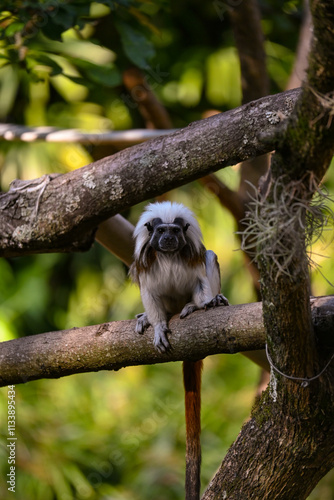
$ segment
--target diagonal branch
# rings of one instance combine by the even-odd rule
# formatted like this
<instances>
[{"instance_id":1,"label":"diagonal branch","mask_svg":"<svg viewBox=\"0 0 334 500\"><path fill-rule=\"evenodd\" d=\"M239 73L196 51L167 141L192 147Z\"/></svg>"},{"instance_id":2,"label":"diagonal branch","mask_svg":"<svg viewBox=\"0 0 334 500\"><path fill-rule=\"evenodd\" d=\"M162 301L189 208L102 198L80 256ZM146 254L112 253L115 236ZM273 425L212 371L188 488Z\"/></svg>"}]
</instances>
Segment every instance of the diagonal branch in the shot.
<instances>
[{"instance_id":1,"label":"diagonal branch","mask_svg":"<svg viewBox=\"0 0 334 500\"><path fill-rule=\"evenodd\" d=\"M45 179L41 180L43 192L41 197L36 185L15 186L7 193L0 195L0 256L14 256L32 253L86 250L91 245L96 227L102 221L131 206L220 169L273 150L273 140L263 142L260 138L264 129L274 138L281 121L290 114L301 91L297 89L274 96L266 97L244 105L236 109L191 124L187 127L176 132L127 149L72 172L54 177L45 186Z\"/></svg>"},{"instance_id":2,"label":"diagonal branch","mask_svg":"<svg viewBox=\"0 0 334 500\"><path fill-rule=\"evenodd\" d=\"M172 122L166 109L157 98L148 82L144 73L138 67L132 67L124 71L123 76L123 82L130 94L132 99L137 103L140 113L144 119L147 129L172 129Z\"/></svg>"}]
</instances>

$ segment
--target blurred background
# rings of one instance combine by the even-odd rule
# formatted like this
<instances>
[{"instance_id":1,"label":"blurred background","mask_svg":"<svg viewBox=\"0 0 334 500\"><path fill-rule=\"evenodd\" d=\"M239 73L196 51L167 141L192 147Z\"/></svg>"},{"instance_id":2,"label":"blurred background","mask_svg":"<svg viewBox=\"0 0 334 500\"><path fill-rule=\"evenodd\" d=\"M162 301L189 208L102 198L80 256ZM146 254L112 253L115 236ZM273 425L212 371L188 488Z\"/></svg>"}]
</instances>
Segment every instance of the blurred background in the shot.
<instances>
[{"instance_id":1,"label":"blurred background","mask_svg":"<svg viewBox=\"0 0 334 500\"><path fill-rule=\"evenodd\" d=\"M116 2L65 2L5 1L0 16L0 122L31 126L50 126L100 132L138 128L182 128L193 121L240 105L242 101L242 83L234 29L226 3L218 1L143 1L123 0ZM17 482L15 495L7 491L7 387L0 390L0 497L24 500L117 499L183 499L185 433L181 363L133 367L116 372L103 372L72 376L58 380L42 380L16 386ZM0 260L0 340L4 341L23 336L105 322L132 318L142 310L139 291L129 280L126 266L96 242L89 252L73 254L47 254ZM260 370L241 355L220 355L205 360L203 380L202 485L207 484L250 413L260 377ZM257 293L237 236L235 216L199 181L168 193L166 198L184 203L194 211L202 228L205 245L218 254L222 277L222 290L232 305L256 301ZM64 173L81 167L102 156L115 153L121 146L98 146L90 144L0 141L0 191L6 191L13 179L33 179L48 173ZM288 88L303 18L303 1L260 1L269 93L277 93ZM334 281L332 227L328 228L310 250L317 267L312 269L312 291L314 295L332 294ZM128 82L134 74L161 105L163 125L158 126L148 117L141 100L141 85ZM216 181L231 191L239 189L241 166L237 165L216 173ZM311 500L334 500L334 475L328 474L310 496ZM134 207L123 215L135 224L146 202ZM324 184L330 196L334 189L334 172L329 170ZM241 2L228 2L237 7Z\"/></svg>"}]
</instances>

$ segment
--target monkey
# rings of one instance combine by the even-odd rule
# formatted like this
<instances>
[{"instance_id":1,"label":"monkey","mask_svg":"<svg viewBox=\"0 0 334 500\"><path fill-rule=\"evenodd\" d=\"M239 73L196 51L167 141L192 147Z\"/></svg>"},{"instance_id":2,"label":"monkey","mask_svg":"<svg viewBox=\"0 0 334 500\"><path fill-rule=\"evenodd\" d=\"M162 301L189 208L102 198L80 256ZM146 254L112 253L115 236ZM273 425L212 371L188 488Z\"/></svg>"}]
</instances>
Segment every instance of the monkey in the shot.
<instances>
[{"instance_id":1,"label":"monkey","mask_svg":"<svg viewBox=\"0 0 334 500\"><path fill-rule=\"evenodd\" d=\"M213 251L205 249L202 234L198 223L192 211L183 205L175 202L150 203L140 217L134 232L135 246L134 261L130 268L131 279L139 285L145 312L137 315L136 332L142 335L151 324L154 330L154 346L161 353L167 353L171 347L168 339L169 329L168 322L172 315L179 314L180 318L184 318L196 310L229 305L228 300L220 292L220 272L217 256ZM186 445L186 500L198 500L200 492L200 476L201 454L200 438L201 374L203 361L183 361L183 377L185 392Z\"/></svg>"}]
</instances>

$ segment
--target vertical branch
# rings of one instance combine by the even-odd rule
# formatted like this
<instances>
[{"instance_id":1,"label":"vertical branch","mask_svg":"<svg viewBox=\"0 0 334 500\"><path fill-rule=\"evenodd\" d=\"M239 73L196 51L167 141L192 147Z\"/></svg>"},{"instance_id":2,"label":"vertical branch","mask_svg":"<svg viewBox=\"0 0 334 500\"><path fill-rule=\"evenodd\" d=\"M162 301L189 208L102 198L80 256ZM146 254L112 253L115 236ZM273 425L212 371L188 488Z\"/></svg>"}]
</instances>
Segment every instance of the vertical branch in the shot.
<instances>
[{"instance_id":1,"label":"vertical branch","mask_svg":"<svg viewBox=\"0 0 334 500\"><path fill-rule=\"evenodd\" d=\"M334 127L331 108L328 102L334 91L334 4L332 0L311 0L311 10L314 27L314 33L307 77L299 99L290 118L284 121L276 145L276 152L271 162L272 180L267 191L255 206L254 227L250 229L253 242L257 247L263 300L263 313L269 351L274 365L281 371L272 370L270 384L253 412L251 420L246 423L204 495L202 499L227 498L234 500L248 497L274 500L296 498L305 500L319 480L332 468L334 457L334 411L332 403L334 395L334 367L328 363L331 355L319 345L313 331L309 301L310 288L307 262L305 223L312 196L334 153ZM314 378L306 384L296 378Z\"/></svg>"},{"instance_id":2,"label":"vertical branch","mask_svg":"<svg viewBox=\"0 0 334 500\"><path fill-rule=\"evenodd\" d=\"M243 104L269 94L270 88L266 64L266 57L264 45L264 37L261 25L261 19L260 12L257 0L252 0L245 2L241 2L240 5L230 10L230 17L239 57L241 70L242 100ZM249 187L247 181L257 187L260 177L266 173L268 168L268 156L266 155L242 163L241 168L241 178L238 192L239 196L246 208L249 201Z\"/></svg>"},{"instance_id":3,"label":"vertical branch","mask_svg":"<svg viewBox=\"0 0 334 500\"><path fill-rule=\"evenodd\" d=\"M229 9L229 12L241 66L243 103L249 102L265 95L269 94L269 79L266 68L266 56L264 46L264 37L261 25L261 17L257 0L250 0L246 2L241 2L237 7Z\"/></svg>"},{"instance_id":4,"label":"vertical branch","mask_svg":"<svg viewBox=\"0 0 334 500\"><path fill-rule=\"evenodd\" d=\"M269 349L275 352L275 359L279 361L279 367L286 374L297 377L311 377L317 372L316 355L316 347L313 333L309 301L310 291L306 245L305 224L307 207L310 194L305 188L302 180L298 181L290 181L288 175L277 177L274 169L271 188L267 197L259 201L260 205L257 211L259 219L257 223L258 238L260 242L257 249L259 267L261 275L261 290L263 301L263 311Z\"/></svg>"},{"instance_id":5,"label":"vertical branch","mask_svg":"<svg viewBox=\"0 0 334 500\"><path fill-rule=\"evenodd\" d=\"M261 236L258 261L261 274L262 285L264 321L266 326L269 345L276 361L283 372L296 377L307 377L315 375L319 370L317 350L313 332L309 300L310 288L305 236L306 214L311 199L332 158L334 151L334 127L329 118L330 111L319 97L320 93L334 91L334 4L330 0L318 1L312 0L311 5L314 27L314 35L309 59L308 80L304 85L302 96L298 102L291 118L286 122L271 163L272 182L268 193L262 203L260 214L261 225L269 230L267 240ZM295 385L278 377L288 393L296 389ZM272 249L272 263L278 272L273 274L268 259ZM299 216L296 220L296 214L300 210Z\"/></svg>"},{"instance_id":6,"label":"vertical branch","mask_svg":"<svg viewBox=\"0 0 334 500\"><path fill-rule=\"evenodd\" d=\"M310 48L312 35L312 22L309 4L309 0L304 0L304 14L302 24L300 31L299 38L294 65L289 80L286 90L292 89L300 86L305 77L308 64L308 56Z\"/></svg>"},{"instance_id":7,"label":"vertical branch","mask_svg":"<svg viewBox=\"0 0 334 500\"><path fill-rule=\"evenodd\" d=\"M236 8L230 8L229 12L233 31L239 57L241 70L242 100L243 103L249 102L258 98L269 94L270 87L266 64L266 56L264 44L264 37L261 25L261 18L259 6L257 0L252 0L245 2L241 2ZM240 167L240 179L239 188L237 194L239 202L243 208L243 213L237 220L238 230L242 231L244 227L242 222L248 209L248 205L250 201L249 183L257 187L261 177L266 174L269 164L269 155L265 155L243 162ZM253 285L259 300L260 298L259 281L259 273L256 265L251 261L251 263L247 262L253 281Z\"/></svg>"},{"instance_id":8,"label":"vertical branch","mask_svg":"<svg viewBox=\"0 0 334 500\"><path fill-rule=\"evenodd\" d=\"M155 95L147 81L144 74L137 67L133 67L123 72L123 81L133 100L138 106L139 111L144 119L146 124L146 128L165 129L172 129L172 123L168 113L164 106L160 102Z\"/></svg>"}]
</instances>

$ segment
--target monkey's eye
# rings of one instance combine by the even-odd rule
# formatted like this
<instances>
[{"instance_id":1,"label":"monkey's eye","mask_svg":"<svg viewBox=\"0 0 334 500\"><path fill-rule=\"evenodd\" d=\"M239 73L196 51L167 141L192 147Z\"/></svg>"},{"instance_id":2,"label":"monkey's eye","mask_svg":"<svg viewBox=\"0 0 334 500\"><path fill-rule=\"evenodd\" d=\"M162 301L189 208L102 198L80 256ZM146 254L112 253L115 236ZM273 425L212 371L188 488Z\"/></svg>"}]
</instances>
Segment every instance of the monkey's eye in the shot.
<instances>
[{"instance_id":1,"label":"monkey's eye","mask_svg":"<svg viewBox=\"0 0 334 500\"><path fill-rule=\"evenodd\" d=\"M159 234L163 234L165 232L165 228L160 227L158 228L157 229L157 230Z\"/></svg>"},{"instance_id":2,"label":"monkey's eye","mask_svg":"<svg viewBox=\"0 0 334 500\"><path fill-rule=\"evenodd\" d=\"M174 234L178 234L180 232L180 228L179 227L175 227L174 229L173 227L173 232Z\"/></svg>"}]
</instances>

